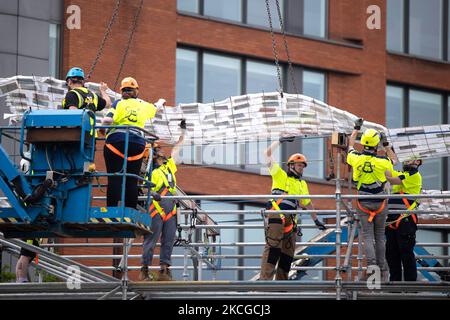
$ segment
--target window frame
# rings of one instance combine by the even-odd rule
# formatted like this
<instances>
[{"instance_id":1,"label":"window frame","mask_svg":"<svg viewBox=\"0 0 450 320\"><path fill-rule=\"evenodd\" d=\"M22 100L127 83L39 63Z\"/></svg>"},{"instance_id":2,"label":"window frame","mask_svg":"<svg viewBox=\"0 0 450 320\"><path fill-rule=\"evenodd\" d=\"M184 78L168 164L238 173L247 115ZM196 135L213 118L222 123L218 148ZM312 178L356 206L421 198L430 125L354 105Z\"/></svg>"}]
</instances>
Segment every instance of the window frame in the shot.
<instances>
[{"instance_id":1,"label":"window frame","mask_svg":"<svg viewBox=\"0 0 450 320\"><path fill-rule=\"evenodd\" d=\"M388 48L388 44L387 40L389 31L388 27L387 18L386 19L386 48L387 52L394 54L403 54L408 56L417 58L425 60L433 61L443 63L450 63L450 49L449 44L450 40L449 36L450 30L450 25L449 21L450 17L450 0L442 0L442 24L441 29L442 37L441 42L442 40L442 59L416 54L411 53L410 48L410 11L411 5L410 0L402 0L403 6L403 33L402 37L403 43L403 51L399 51L392 49Z\"/></svg>"},{"instance_id":2,"label":"window frame","mask_svg":"<svg viewBox=\"0 0 450 320\"><path fill-rule=\"evenodd\" d=\"M247 0L241 0L241 21L231 20L218 17L210 16L204 14L204 0L198 0L199 3L198 8L198 12L187 11L178 9L178 4L177 7L177 13L180 14L192 16L205 18L205 19L217 21L225 23L238 25L243 27L267 30L270 28L254 24L248 24L248 11ZM328 40L329 34L329 0L325 0L324 19L324 37L314 35L304 34L304 21L303 16L304 8L304 4L303 0L294 0L297 1L301 1L301 16L300 18L302 22L301 33L293 32L289 32L288 29L289 22L287 18L286 9L289 5L288 2L293 0L284 0L282 8L282 17L286 34L292 36L297 36L318 40ZM281 33L280 26L276 27L274 25L274 32ZM272 12L271 10L272 20L274 15L277 15L277 12Z\"/></svg>"},{"instance_id":3,"label":"window frame","mask_svg":"<svg viewBox=\"0 0 450 320\"><path fill-rule=\"evenodd\" d=\"M230 54L222 51L207 49L186 45L178 45L177 49L191 50L197 52L197 81L196 88L197 92L198 102L203 102L203 58L204 54L214 54L231 58L240 59L241 84L240 95L247 94L247 70L246 66L248 61L264 63L273 63L272 59L256 58L252 56ZM303 84L303 76L304 72L313 72L323 74L324 78L324 102L328 101L328 72L324 70L318 69L306 68L300 65L292 65L300 72L302 81L298 83L300 92L302 92ZM227 165L225 164L220 164L216 165L207 165L207 166L225 170L249 173L257 174L261 175L261 169L247 168L242 164ZM326 170L325 160L327 156L327 144L325 140L323 147L323 157L324 161L321 169L322 173L322 177L307 177L307 180L325 182ZM184 164L194 165L198 165L202 163L203 159L199 159L198 146L191 145L192 149L190 154L193 155L192 161ZM288 75L287 64L281 63L283 87L287 89L290 78ZM288 146L282 145L279 150L281 159L286 156ZM249 145L245 143L244 156L246 157ZM240 144L235 144L234 147L237 155L238 153Z\"/></svg>"},{"instance_id":4,"label":"window frame","mask_svg":"<svg viewBox=\"0 0 450 320\"><path fill-rule=\"evenodd\" d=\"M428 93L437 94L441 96L442 106L441 105L442 119L441 124L450 124L450 92L420 87L421 86L410 85L398 82L392 81L388 81L386 85L386 93L388 85L389 86L403 89L403 110L404 114L403 123L403 127L409 127L410 125L409 115L410 105L410 91L413 90L420 91ZM449 179L450 181L450 157L444 157L441 162L442 182L442 190L448 190L450 186Z\"/></svg>"}]
</instances>

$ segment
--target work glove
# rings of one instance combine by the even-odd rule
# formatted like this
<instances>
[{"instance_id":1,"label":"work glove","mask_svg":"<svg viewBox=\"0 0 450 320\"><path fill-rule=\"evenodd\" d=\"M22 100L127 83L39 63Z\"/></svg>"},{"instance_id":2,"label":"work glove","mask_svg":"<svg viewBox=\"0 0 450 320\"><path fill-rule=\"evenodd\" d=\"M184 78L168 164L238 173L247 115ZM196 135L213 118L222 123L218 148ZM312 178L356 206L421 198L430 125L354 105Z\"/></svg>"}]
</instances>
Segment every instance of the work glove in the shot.
<instances>
[{"instance_id":1,"label":"work glove","mask_svg":"<svg viewBox=\"0 0 450 320\"><path fill-rule=\"evenodd\" d=\"M187 126L186 125L186 120L184 119L182 119L179 125L182 130L186 130Z\"/></svg>"},{"instance_id":2,"label":"work glove","mask_svg":"<svg viewBox=\"0 0 450 320\"><path fill-rule=\"evenodd\" d=\"M383 147L387 147L389 145L389 141L388 143L387 138L384 132L380 132L380 142L382 143Z\"/></svg>"},{"instance_id":3,"label":"work glove","mask_svg":"<svg viewBox=\"0 0 450 320\"><path fill-rule=\"evenodd\" d=\"M158 202L162 200L160 199L162 199L160 194L155 192L151 192L151 197L152 195L153 200L158 201Z\"/></svg>"},{"instance_id":4,"label":"work glove","mask_svg":"<svg viewBox=\"0 0 450 320\"><path fill-rule=\"evenodd\" d=\"M314 222L316 226L317 226L319 230L323 231L327 229L325 225L322 222L317 219L315 219Z\"/></svg>"},{"instance_id":5,"label":"work glove","mask_svg":"<svg viewBox=\"0 0 450 320\"><path fill-rule=\"evenodd\" d=\"M280 143L287 142L293 142L295 140L295 136L289 136L285 137L280 137L279 140Z\"/></svg>"},{"instance_id":6,"label":"work glove","mask_svg":"<svg viewBox=\"0 0 450 320\"><path fill-rule=\"evenodd\" d=\"M364 120L363 118L361 118L357 119L354 123L354 129L357 130L361 130L361 128L363 124Z\"/></svg>"}]
</instances>

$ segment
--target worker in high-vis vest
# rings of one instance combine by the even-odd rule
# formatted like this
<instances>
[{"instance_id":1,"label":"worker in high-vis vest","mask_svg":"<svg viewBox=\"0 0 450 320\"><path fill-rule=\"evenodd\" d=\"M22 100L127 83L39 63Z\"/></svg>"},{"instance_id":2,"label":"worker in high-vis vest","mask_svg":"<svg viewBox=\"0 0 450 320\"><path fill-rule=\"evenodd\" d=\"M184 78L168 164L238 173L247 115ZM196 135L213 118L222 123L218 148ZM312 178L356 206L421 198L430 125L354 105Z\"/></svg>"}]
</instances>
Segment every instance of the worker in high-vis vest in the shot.
<instances>
[{"instance_id":1,"label":"worker in high-vis vest","mask_svg":"<svg viewBox=\"0 0 450 320\"><path fill-rule=\"evenodd\" d=\"M265 225L265 245L262 257L259 280L273 280L274 274L276 280L288 280L288 276L294 256L297 232L297 219L296 214L274 213L269 213L264 217ZM278 163L276 163L272 156L273 152L282 142L293 141L295 137L283 137L278 141L273 142L265 152L270 174L272 177L272 195L309 195L307 183L302 178L304 168L307 166L307 159L303 154L297 153L290 156L287 162L287 172L282 169ZM267 203L266 209L271 210L297 210L300 208L312 210L313 207L310 199L273 199ZM317 215L313 213L311 215L317 227L321 230L327 229L322 222L318 220Z\"/></svg>"},{"instance_id":2,"label":"worker in high-vis vest","mask_svg":"<svg viewBox=\"0 0 450 320\"><path fill-rule=\"evenodd\" d=\"M20 255L16 264L16 282L19 283L24 283L29 282L28 275L28 268L30 264L33 259L37 259L37 256L35 252L28 250L24 248L21 248L20 253ZM35 238L37 239L32 239L26 240L27 244L32 245L39 247L40 243L40 239Z\"/></svg>"},{"instance_id":3,"label":"worker in high-vis vest","mask_svg":"<svg viewBox=\"0 0 450 320\"><path fill-rule=\"evenodd\" d=\"M354 129L350 137L348 147L347 162L353 169L352 182L356 186L358 195L385 195L386 171L393 172L393 163L391 159L395 160L393 152L388 143L385 135L373 129L367 129L363 134L361 138L362 152L358 152L354 147L358 133L363 123L363 119L358 119L355 123ZM364 198L357 201L357 211L359 219L361 223L368 269L372 272L376 270L374 266L378 266L384 279L387 275L387 266L385 258L385 224L388 211L388 207L385 198ZM377 150L380 140L388 156L381 156L377 155Z\"/></svg>"},{"instance_id":4,"label":"worker in high-vis vest","mask_svg":"<svg viewBox=\"0 0 450 320\"><path fill-rule=\"evenodd\" d=\"M390 172L385 173L392 186L392 194L404 194L404 198L389 199L389 210L403 210L403 213L389 213L387 220L385 232L386 236L386 257L389 268L389 281L402 281L402 274L404 281L417 281L417 269L414 248L416 242L417 216L414 212L419 206L419 199L412 198L407 195L420 194L422 190L422 177L419 171L419 167L423 164L421 159L411 159L403 162L403 167L402 172L394 171L392 176Z\"/></svg>"},{"instance_id":5,"label":"worker in high-vis vest","mask_svg":"<svg viewBox=\"0 0 450 320\"><path fill-rule=\"evenodd\" d=\"M137 82L134 78L128 77L122 80L120 89L122 94L122 99L116 100L102 121L103 125L131 126L140 128L144 128L146 122L155 116L157 109L154 105L138 98L139 87ZM124 157L127 129L121 128L111 128L107 133L104 150L104 155L107 173L117 173L122 171L124 164ZM129 128L128 144L127 165L126 172L135 175L139 175L145 150L146 143L142 131L134 128ZM118 175L116 176L108 176L107 201L107 206L118 206L122 193L122 177ZM138 199L138 179L133 177L127 177L125 191L125 207L136 208Z\"/></svg>"},{"instance_id":6,"label":"worker in high-vis vest","mask_svg":"<svg viewBox=\"0 0 450 320\"><path fill-rule=\"evenodd\" d=\"M73 67L68 72L66 76L66 83L69 89L65 97L62 102L62 109L88 109L94 112L103 110L106 106L108 109L111 105L110 97L105 93L108 88L107 83L101 82L100 85L100 96L84 87L85 79L84 71L78 67Z\"/></svg>"},{"instance_id":7,"label":"worker in high-vis vest","mask_svg":"<svg viewBox=\"0 0 450 320\"><path fill-rule=\"evenodd\" d=\"M158 201L153 200L149 208L149 213L152 219L151 228L152 233L144 235L142 261L142 265L138 280L145 281L153 280L162 281L168 281L172 280L172 276L170 268L172 264L171 258L177 227L177 205L175 200L171 200L170 196L176 195L177 184L175 173L177 172L177 168L176 164L179 160L179 153L181 145L184 140L186 128L186 124L183 119L180 124L181 132L179 139L172 149L171 155L168 159L159 145L154 146L153 159L153 167L151 173L151 182L155 185L151 190L163 197L169 197ZM160 256L159 262L160 269L155 279L149 272L149 267L152 263L155 246L159 238L161 239Z\"/></svg>"}]
</instances>

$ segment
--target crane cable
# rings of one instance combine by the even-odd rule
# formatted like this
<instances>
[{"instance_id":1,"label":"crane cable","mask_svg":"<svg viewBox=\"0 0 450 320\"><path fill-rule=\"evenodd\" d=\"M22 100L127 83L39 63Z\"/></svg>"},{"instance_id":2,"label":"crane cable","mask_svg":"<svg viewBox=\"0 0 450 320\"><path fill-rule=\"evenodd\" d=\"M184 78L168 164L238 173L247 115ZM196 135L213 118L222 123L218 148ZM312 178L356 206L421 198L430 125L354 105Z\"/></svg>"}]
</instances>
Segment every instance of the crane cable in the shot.
<instances>
[{"instance_id":1,"label":"crane cable","mask_svg":"<svg viewBox=\"0 0 450 320\"><path fill-rule=\"evenodd\" d=\"M288 65L288 69L290 74L294 90L297 95L299 94L297 86L295 79L294 72L291 59L287 41L285 31L282 15L279 3L279 0L275 0L276 4L278 17L279 19L280 27L283 37L284 46L286 53ZM281 68L279 62L278 53L276 47L276 42L274 33L273 28L272 20L269 3L269 0L265 0L268 17L269 26L272 42L272 47L276 65L277 69L277 73L279 85L279 90L282 97L283 95L283 84L281 74Z\"/></svg>"},{"instance_id":2,"label":"crane cable","mask_svg":"<svg viewBox=\"0 0 450 320\"><path fill-rule=\"evenodd\" d=\"M267 13L268 15L268 19L270 31L272 42L272 48L275 60L277 71L278 80L279 88L280 95L283 97L283 82L281 76L281 69L279 64L278 53L276 47L276 42L274 34L273 29L271 14L269 4L269 0L265 0Z\"/></svg>"},{"instance_id":3,"label":"crane cable","mask_svg":"<svg viewBox=\"0 0 450 320\"><path fill-rule=\"evenodd\" d=\"M144 0L141 0L139 5L134 16L132 27L130 31L130 36L129 34L128 40L121 62L115 81L113 89L115 91L116 88L126 60L131 44L134 35L137 27L138 18L139 18L143 5Z\"/></svg>"},{"instance_id":4,"label":"crane cable","mask_svg":"<svg viewBox=\"0 0 450 320\"><path fill-rule=\"evenodd\" d=\"M91 76L103 52L104 46L109 36L112 29L112 27L115 21L118 14L119 9L121 0L117 0L115 6L113 10L113 13L107 27L99 48L88 73L87 78L88 80Z\"/></svg>"}]
</instances>

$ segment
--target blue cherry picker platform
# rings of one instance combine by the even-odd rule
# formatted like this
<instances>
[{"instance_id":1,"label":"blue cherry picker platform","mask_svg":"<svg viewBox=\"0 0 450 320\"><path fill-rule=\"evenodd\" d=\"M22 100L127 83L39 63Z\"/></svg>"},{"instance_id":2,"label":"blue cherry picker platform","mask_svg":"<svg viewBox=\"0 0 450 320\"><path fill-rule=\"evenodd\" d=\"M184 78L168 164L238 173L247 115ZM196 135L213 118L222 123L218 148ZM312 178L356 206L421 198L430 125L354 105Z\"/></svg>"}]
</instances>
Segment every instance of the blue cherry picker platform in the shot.
<instances>
[{"instance_id":1,"label":"blue cherry picker platform","mask_svg":"<svg viewBox=\"0 0 450 320\"><path fill-rule=\"evenodd\" d=\"M122 198L121 205L117 207L92 207L93 199L94 180L113 174L96 172L94 168L95 144L95 114L89 110L37 110L24 112L22 125L16 128L20 133L20 155L23 161L29 162L28 172L21 171L1 144L0 147L0 189L6 197L11 206L6 208L0 208L0 231L8 238L14 238L85 237L98 237L131 238L150 232L151 218L147 210L136 210L124 206L125 176L137 177L147 190L148 198L145 205L147 209L151 199L150 194L151 183L139 176L126 174L127 150L125 150L124 167L121 174L122 180ZM129 129L141 130L147 142L151 144L158 138L144 130L136 127L126 127L128 140ZM28 146L28 153L24 150Z\"/></svg>"}]
</instances>

